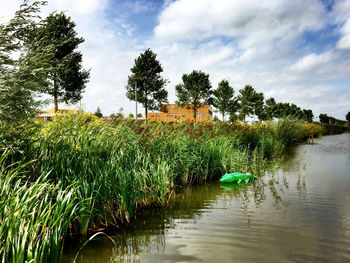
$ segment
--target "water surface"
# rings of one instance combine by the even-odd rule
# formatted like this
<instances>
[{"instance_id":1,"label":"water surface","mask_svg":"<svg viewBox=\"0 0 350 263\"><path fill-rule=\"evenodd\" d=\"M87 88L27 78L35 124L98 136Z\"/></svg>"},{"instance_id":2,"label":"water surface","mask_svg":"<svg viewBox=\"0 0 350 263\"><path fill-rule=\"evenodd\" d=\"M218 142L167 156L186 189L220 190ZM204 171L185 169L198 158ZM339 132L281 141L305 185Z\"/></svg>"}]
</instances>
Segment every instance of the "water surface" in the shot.
<instances>
[{"instance_id":1,"label":"water surface","mask_svg":"<svg viewBox=\"0 0 350 263\"><path fill-rule=\"evenodd\" d=\"M269 172L256 181L245 186L226 186L216 182L187 188L177 194L176 200L170 207L151 209L139 213L132 225L112 235L115 245L107 237L93 241L81 250L77 262L95 263L110 262L312 262L350 262L350 133L340 135L325 136L315 140L315 145L300 145L291 149L289 165L274 172ZM72 262L75 252L68 245L64 257L64 262Z\"/></svg>"}]
</instances>

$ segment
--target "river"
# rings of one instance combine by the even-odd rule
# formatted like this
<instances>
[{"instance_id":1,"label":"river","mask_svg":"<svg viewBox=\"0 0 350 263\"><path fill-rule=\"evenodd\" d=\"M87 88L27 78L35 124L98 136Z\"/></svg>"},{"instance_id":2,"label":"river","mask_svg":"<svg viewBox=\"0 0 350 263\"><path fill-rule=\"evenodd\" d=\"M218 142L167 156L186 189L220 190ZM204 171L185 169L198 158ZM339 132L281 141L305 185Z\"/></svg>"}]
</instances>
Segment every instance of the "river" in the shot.
<instances>
[{"instance_id":1,"label":"river","mask_svg":"<svg viewBox=\"0 0 350 263\"><path fill-rule=\"evenodd\" d=\"M108 238L100 238L92 241L80 251L76 262L92 263L113 262L273 262L350 262L350 132L340 135L326 136L316 139L314 145L304 144L293 147L290 152L288 164L272 172L268 172L256 181L243 186L226 186L216 182L188 187L177 194L176 201L167 207L150 209L140 212L130 226L111 235L114 243ZM72 262L76 252L67 244L65 249L64 262Z\"/></svg>"}]
</instances>

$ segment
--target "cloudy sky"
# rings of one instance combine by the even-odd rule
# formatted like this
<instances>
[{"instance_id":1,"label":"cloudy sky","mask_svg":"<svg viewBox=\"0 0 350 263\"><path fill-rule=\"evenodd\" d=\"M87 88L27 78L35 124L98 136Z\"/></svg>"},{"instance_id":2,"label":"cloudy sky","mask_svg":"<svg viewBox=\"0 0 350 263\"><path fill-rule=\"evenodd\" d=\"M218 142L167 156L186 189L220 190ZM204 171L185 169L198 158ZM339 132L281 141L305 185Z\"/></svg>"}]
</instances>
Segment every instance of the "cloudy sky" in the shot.
<instances>
[{"instance_id":1,"label":"cloudy sky","mask_svg":"<svg viewBox=\"0 0 350 263\"><path fill-rule=\"evenodd\" d=\"M292 102L303 108L311 108L317 116L322 112L342 119L350 109L350 0L176 0L49 0L48 6L43 10L44 14L57 10L66 12L76 22L78 34L86 40L81 46L85 67L91 69L91 79L86 88L82 102L87 111L95 111L99 105L105 115L116 112L123 106L124 113L134 112L134 102L129 101L125 95L125 85L135 58L146 49L150 48L158 54L158 58L164 69L164 77L171 80L167 87L169 94L169 102L173 103L176 98L174 88L180 81L183 73L188 73L195 69L209 73L213 88L222 79L228 79L236 92L247 84L251 85L258 91L264 93L266 98L273 97L280 102ZM22 1L16 0L0 0L0 15L2 22L11 17Z\"/></svg>"}]
</instances>

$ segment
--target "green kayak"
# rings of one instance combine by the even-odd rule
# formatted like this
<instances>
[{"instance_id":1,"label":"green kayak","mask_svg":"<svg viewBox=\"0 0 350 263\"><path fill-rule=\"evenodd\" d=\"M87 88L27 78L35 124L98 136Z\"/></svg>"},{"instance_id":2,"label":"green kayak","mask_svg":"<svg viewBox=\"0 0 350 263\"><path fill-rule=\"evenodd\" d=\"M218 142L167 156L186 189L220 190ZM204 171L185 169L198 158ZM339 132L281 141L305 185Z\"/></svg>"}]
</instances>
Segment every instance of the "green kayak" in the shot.
<instances>
[{"instance_id":1,"label":"green kayak","mask_svg":"<svg viewBox=\"0 0 350 263\"><path fill-rule=\"evenodd\" d=\"M247 182L252 181L256 179L257 177L254 175L249 174L245 173L233 173L229 174L225 174L220 180L220 182L225 183L236 183L240 184L242 182L249 183Z\"/></svg>"}]
</instances>

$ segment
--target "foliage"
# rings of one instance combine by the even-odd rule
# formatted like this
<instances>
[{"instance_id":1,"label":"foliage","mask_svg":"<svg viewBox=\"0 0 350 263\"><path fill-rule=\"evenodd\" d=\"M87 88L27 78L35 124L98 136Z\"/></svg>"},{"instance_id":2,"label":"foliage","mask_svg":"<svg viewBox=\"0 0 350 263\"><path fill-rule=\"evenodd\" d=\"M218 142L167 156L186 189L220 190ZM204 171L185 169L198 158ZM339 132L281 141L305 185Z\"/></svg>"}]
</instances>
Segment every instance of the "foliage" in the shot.
<instances>
[{"instance_id":1,"label":"foliage","mask_svg":"<svg viewBox=\"0 0 350 263\"><path fill-rule=\"evenodd\" d=\"M275 116L276 118L275 110L276 112L276 103L275 99L271 97L272 98L266 99L265 104L265 119L268 120L272 120Z\"/></svg>"},{"instance_id":2,"label":"foliage","mask_svg":"<svg viewBox=\"0 0 350 263\"><path fill-rule=\"evenodd\" d=\"M127 119L115 119L105 121L89 113L78 112L65 116L57 116L53 122L39 123L35 133L29 137L27 153L38 160L26 168L30 173L19 175L13 166L4 168L0 172L0 221L0 255L5 258L5 262L12 257L17 260L11 262L39 261L52 262L59 261L62 245L60 241L67 231L86 235L88 231L103 227L119 226L130 221L136 210L146 206L165 204L176 186L219 178L223 173L236 171L263 174L268 164L267 158L281 156L284 147L292 142L327 132L323 125L301 123L290 120L284 120L278 123L266 122L253 125L237 122L229 124L217 122L204 124L176 123L145 123Z\"/></svg>"},{"instance_id":3,"label":"foliage","mask_svg":"<svg viewBox=\"0 0 350 263\"><path fill-rule=\"evenodd\" d=\"M188 104L192 104L193 108L194 120L196 121L197 114L197 110L200 105L205 103L210 104L212 92L212 88L211 84L209 80L209 75L201 71L194 70L189 74L183 74L182 79L183 83L176 86L176 94L179 99L175 103L182 107Z\"/></svg>"},{"instance_id":4,"label":"foliage","mask_svg":"<svg viewBox=\"0 0 350 263\"><path fill-rule=\"evenodd\" d=\"M168 81L160 75L163 71L163 69L160 63L156 58L157 55L151 49L147 49L144 53L141 53L139 57L135 61L135 65L131 69L132 75L128 77L128 84L126 87L127 92L126 95L128 99L135 101L135 95L137 95L137 101L143 105L145 109L145 119L147 123L148 110L160 110L161 104L167 102L168 93L165 88Z\"/></svg>"},{"instance_id":5,"label":"foliage","mask_svg":"<svg viewBox=\"0 0 350 263\"><path fill-rule=\"evenodd\" d=\"M76 50L80 44L84 42L84 39L77 37L77 33L75 30L75 23L62 12L60 13L53 13L46 17L42 24L36 31L35 35L28 45L29 50L31 54L42 54L41 59L47 69L46 77L48 81L48 85L44 88L43 92L53 96L55 108L57 112L59 102L72 103L77 103L82 97L81 95L84 90L90 74L88 70L83 69L82 64L82 53Z\"/></svg>"},{"instance_id":6,"label":"foliage","mask_svg":"<svg viewBox=\"0 0 350 263\"><path fill-rule=\"evenodd\" d=\"M69 224L73 221L76 208L76 203L74 199L76 188L69 186L62 189L60 184L54 185L49 183L46 176L38 177L35 182L31 182L25 179L23 173L25 166L30 164L12 166L9 169L3 166L8 153L4 153L0 158L0 230L0 257L2 262L11 262L15 263L28 262L60 262L62 252L61 237L67 231Z\"/></svg>"},{"instance_id":7,"label":"foliage","mask_svg":"<svg viewBox=\"0 0 350 263\"><path fill-rule=\"evenodd\" d=\"M238 100L239 102L239 118L243 120L245 123L246 116L249 116L253 114L258 115L259 119L262 118L263 110L264 95L261 93L257 93L251 85L246 85L243 89L239 90Z\"/></svg>"},{"instance_id":8,"label":"foliage","mask_svg":"<svg viewBox=\"0 0 350 263\"><path fill-rule=\"evenodd\" d=\"M37 1L31 4L25 1L12 19L8 23L0 25L0 121L4 121L8 124L15 126L19 123L23 123L23 121L31 120L37 111L40 101L34 99L39 87L43 84L42 75L45 70L41 66L41 61L36 54L28 54L27 50L23 47L29 41L33 32L38 25L37 18L40 7L46 2L42 1Z\"/></svg>"},{"instance_id":9,"label":"foliage","mask_svg":"<svg viewBox=\"0 0 350 263\"><path fill-rule=\"evenodd\" d=\"M348 112L345 117L347 118L345 119L349 122L347 123L350 123L350 112Z\"/></svg>"},{"instance_id":10,"label":"foliage","mask_svg":"<svg viewBox=\"0 0 350 263\"><path fill-rule=\"evenodd\" d=\"M314 117L313 113L311 109L307 110L305 108L302 112L303 119L307 122L310 123L314 122L313 121L313 117Z\"/></svg>"},{"instance_id":11,"label":"foliage","mask_svg":"<svg viewBox=\"0 0 350 263\"><path fill-rule=\"evenodd\" d=\"M234 98L234 91L227 80L222 80L218 85L217 89L213 91L214 98L213 96L212 102L213 106L218 109L218 110L222 115L222 120L225 121L225 114L229 113L231 114L235 114L237 110L238 106L237 100L235 99Z\"/></svg>"},{"instance_id":12,"label":"foliage","mask_svg":"<svg viewBox=\"0 0 350 263\"><path fill-rule=\"evenodd\" d=\"M104 116L103 115L100 108L99 106L94 114L98 117L100 118Z\"/></svg>"}]
</instances>

